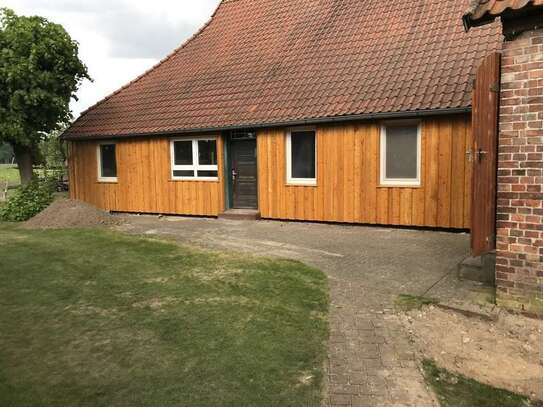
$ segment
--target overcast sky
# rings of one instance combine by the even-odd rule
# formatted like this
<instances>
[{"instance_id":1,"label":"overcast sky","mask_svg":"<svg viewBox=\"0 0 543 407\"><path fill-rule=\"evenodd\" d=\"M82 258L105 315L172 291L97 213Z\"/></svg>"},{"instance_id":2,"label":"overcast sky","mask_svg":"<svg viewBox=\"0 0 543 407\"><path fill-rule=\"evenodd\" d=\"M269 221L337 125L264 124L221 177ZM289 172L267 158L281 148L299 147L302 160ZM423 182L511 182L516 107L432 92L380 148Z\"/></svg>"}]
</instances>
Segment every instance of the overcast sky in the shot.
<instances>
[{"instance_id":1,"label":"overcast sky","mask_svg":"<svg viewBox=\"0 0 543 407\"><path fill-rule=\"evenodd\" d=\"M207 21L219 3L220 0L24 0L0 0L0 7L10 7L18 14L43 16L51 21L61 24L80 45L80 57L87 66L94 82L85 82L78 93L79 102L72 101L72 110L76 118L82 111L136 77L152 66L187 39Z\"/></svg>"}]
</instances>

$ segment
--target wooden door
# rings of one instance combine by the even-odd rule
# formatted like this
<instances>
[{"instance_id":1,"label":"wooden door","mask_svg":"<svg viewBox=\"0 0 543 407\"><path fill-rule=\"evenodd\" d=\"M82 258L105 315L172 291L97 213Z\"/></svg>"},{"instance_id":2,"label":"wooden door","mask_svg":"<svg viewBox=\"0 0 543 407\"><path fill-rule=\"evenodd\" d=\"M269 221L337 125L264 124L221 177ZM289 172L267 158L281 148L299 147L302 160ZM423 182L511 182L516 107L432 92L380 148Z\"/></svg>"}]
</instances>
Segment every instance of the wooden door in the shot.
<instances>
[{"instance_id":1,"label":"wooden door","mask_svg":"<svg viewBox=\"0 0 543 407\"><path fill-rule=\"evenodd\" d=\"M501 56L497 52L486 57L478 69L473 94L472 128L473 136L473 143L468 152L469 157L473 167L472 192L471 233L471 247L473 256L477 256L495 249L496 217L497 156L500 79L500 68Z\"/></svg>"},{"instance_id":2,"label":"wooden door","mask_svg":"<svg viewBox=\"0 0 543 407\"><path fill-rule=\"evenodd\" d=\"M253 209L257 209L257 174L256 151L256 140L233 140L231 143L231 158L233 196L233 208Z\"/></svg>"}]
</instances>

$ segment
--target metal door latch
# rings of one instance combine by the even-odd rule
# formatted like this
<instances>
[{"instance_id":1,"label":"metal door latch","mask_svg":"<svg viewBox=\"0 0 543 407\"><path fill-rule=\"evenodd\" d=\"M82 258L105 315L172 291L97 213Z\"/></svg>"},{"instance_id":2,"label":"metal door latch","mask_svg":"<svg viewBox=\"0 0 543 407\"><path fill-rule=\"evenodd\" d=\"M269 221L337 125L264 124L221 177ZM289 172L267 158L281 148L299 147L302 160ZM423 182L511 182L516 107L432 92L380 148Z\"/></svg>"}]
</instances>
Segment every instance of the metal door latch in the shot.
<instances>
[{"instance_id":1,"label":"metal door latch","mask_svg":"<svg viewBox=\"0 0 543 407\"><path fill-rule=\"evenodd\" d=\"M482 156L483 156L489 153L488 152L483 150L479 148L476 152L475 154L477 155L477 161L481 162L480 161L482 160Z\"/></svg>"},{"instance_id":2,"label":"metal door latch","mask_svg":"<svg viewBox=\"0 0 543 407\"><path fill-rule=\"evenodd\" d=\"M469 162L473 162L474 160L478 162L480 162L481 161L483 156L489 153L479 148L475 151L474 152L471 148L466 151L466 155L468 159Z\"/></svg>"}]
</instances>

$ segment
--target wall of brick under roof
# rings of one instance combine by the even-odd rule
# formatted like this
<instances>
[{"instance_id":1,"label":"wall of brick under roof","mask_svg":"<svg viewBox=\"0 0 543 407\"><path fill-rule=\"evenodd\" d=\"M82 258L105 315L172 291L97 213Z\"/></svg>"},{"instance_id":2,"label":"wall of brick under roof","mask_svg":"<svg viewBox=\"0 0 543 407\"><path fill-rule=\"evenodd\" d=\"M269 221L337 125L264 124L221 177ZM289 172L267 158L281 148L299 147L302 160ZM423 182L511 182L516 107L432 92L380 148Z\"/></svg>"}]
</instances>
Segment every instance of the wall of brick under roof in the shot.
<instances>
[{"instance_id":1,"label":"wall of brick under roof","mask_svg":"<svg viewBox=\"0 0 543 407\"><path fill-rule=\"evenodd\" d=\"M543 313L543 194L542 190L543 178L543 29L524 33L513 40L504 43L503 49L498 172L497 233L497 264L496 268L497 300L500 305L535 313Z\"/></svg>"}]
</instances>

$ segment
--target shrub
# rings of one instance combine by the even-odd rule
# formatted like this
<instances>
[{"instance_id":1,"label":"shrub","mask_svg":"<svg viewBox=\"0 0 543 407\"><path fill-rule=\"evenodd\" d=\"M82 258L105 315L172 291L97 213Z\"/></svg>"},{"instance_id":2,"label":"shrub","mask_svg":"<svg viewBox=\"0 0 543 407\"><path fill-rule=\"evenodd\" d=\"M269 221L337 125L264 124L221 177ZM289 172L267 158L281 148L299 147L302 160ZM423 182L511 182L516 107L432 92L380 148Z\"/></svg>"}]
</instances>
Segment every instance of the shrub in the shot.
<instances>
[{"instance_id":1,"label":"shrub","mask_svg":"<svg viewBox=\"0 0 543 407\"><path fill-rule=\"evenodd\" d=\"M48 179L34 179L26 185L19 187L13 195L6 201L4 205L0 206L0 220L15 222L20 221L26 221L40 212L48 206L52 201L54 196L55 188L54 180Z\"/></svg>"}]
</instances>

